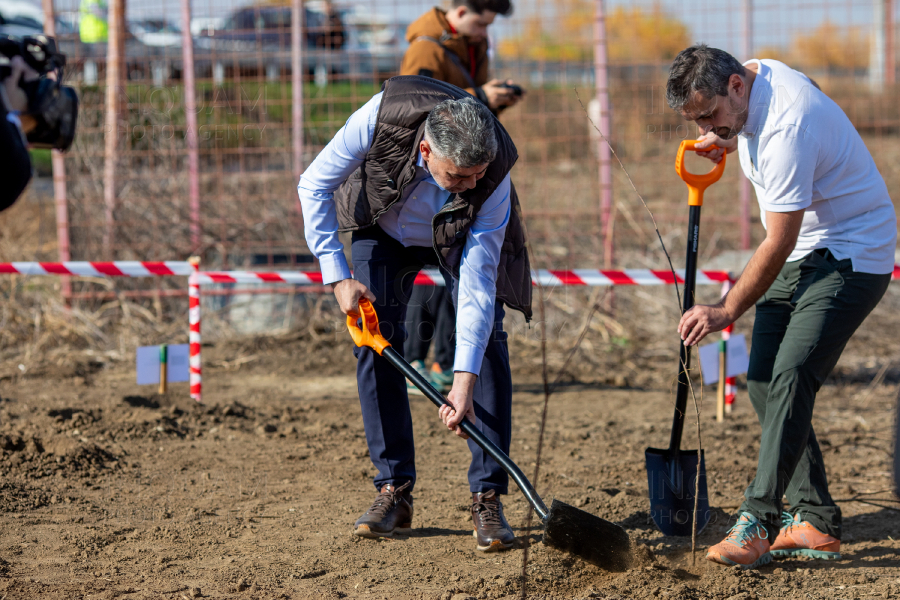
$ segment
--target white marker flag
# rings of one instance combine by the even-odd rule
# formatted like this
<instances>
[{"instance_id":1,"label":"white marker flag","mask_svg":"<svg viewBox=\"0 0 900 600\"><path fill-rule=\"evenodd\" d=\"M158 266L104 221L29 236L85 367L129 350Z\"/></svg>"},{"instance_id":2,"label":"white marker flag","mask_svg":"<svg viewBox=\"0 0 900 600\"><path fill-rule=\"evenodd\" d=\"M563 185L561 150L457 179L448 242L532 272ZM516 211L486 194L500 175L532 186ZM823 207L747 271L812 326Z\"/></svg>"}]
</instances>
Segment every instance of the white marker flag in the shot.
<instances>
[{"instance_id":1,"label":"white marker flag","mask_svg":"<svg viewBox=\"0 0 900 600\"><path fill-rule=\"evenodd\" d=\"M732 335L730 339L726 341L726 377L736 376L747 372L749 365L749 357L744 334ZM719 341L699 347L700 362L703 375L703 384L708 385L717 383L719 378Z\"/></svg>"}]
</instances>

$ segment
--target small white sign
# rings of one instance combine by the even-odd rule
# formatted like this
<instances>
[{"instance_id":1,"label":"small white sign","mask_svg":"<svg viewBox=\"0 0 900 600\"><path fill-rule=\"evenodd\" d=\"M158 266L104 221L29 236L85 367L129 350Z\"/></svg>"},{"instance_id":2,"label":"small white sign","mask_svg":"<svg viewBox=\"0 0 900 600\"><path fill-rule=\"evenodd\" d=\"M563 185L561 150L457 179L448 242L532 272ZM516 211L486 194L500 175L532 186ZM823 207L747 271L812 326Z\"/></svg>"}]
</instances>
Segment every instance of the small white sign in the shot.
<instances>
[{"instance_id":1,"label":"small white sign","mask_svg":"<svg viewBox=\"0 0 900 600\"><path fill-rule=\"evenodd\" d=\"M159 384L160 366L160 347L156 346L138 347L136 357L137 385L146 385ZM189 381L189 345L185 344L167 345L167 381L171 383Z\"/></svg>"},{"instance_id":2,"label":"small white sign","mask_svg":"<svg viewBox=\"0 0 900 600\"><path fill-rule=\"evenodd\" d=\"M185 382L189 381L189 344L181 344L177 345L168 345L167 368L167 378L168 382Z\"/></svg>"},{"instance_id":3,"label":"small white sign","mask_svg":"<svg viewBox=\"0 0 900 600\"><path fill-rule=\"evenodd\" d=\"M730 377L739 375L747 372L749 365L749 357L744 334L732 335L726 343L726 376ZM716 342L699 347L700 364L703 374L703 384L708 385L717 383L719 378L719 343Z\"/></svg>"},{"instance_id":4,"label":"small white sign","mask_svg":"<svg viewBox=\"0 0 900 600\"><path fill-rule=\"evenodd\" d=\"M138 347L137 352L136 364L137 372L137 385L144 385L159 384L160 368L159 346L151 346L149 347Z\"/></svg>"}]
</instances>

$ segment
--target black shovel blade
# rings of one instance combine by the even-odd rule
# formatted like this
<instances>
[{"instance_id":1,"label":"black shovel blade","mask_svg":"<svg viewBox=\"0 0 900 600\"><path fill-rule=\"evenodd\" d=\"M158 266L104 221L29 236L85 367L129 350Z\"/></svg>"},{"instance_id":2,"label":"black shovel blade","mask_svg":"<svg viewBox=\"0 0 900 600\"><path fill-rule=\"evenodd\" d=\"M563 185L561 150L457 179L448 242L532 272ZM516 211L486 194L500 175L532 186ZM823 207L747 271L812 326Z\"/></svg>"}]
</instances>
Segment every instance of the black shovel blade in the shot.
<instances>
[{"instance_id":1,"label":"black shovel blade","mask_svg":"<svg viewBox=\"0 0 900 600\"><path fill-rule=\"evenodd\" d=\"M699 469L696 450L684 450L674 456L668 450L648 448L645 452L651 510L651 515L658 528L667 536L691 536L694 529L693 523L695 485L699 482L696 532L702 531L710 519L710 513L705 466L705 459L701 453Z\"/></svg>"},{"instance_id":2,"label":"black shovel blade","mask_svg":"<svg viewBox=\"0 0 900 600\"><path fill-rule=\"evenodd\" d=\"M554 499L548 516L544 523L545 529L543 540L544 544L575 555L597 566L610 571L625 571L630 567L632 555L630 539L623 528L611 522Z\"/></svg>"}]
</instances>

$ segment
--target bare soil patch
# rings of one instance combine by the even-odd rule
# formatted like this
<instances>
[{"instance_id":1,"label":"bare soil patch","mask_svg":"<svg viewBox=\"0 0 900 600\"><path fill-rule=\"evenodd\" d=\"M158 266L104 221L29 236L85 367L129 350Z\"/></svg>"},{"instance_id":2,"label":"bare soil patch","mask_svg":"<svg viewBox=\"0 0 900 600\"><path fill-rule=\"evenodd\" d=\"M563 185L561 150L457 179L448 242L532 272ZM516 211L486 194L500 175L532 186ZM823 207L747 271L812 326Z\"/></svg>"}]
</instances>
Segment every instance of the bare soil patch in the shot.
<instances>
[{"instance_id":1,"label":"bare soil patch","mask_svg":"<svg viewBox=\"0 0 900 600\"><path fill-rule=\"evenodd\" d=\"M192 404L182 384L163 397L135 385L130 363L110 361L87 377L67 370L0 380L0 596L7 598L292 598L487 599L520 597L524 543L506 554L477 554L469 521L465 444L442 430L433 407L419 396L412 399L419 476L413 534L388 541L359 540L350 534L353 521L370 504L374 492L349 349L285 338L277 342L243 341L206 348L205 405ZM781 560L749 574L707 563L704 548L722 538L754 470L760 430L743 390L734 415L724 424L714 423L711 395L706 398L703 419L711 504L717 508L715 518L700 536L696 563L691 559L689 539L662 537L649 519L643 450L667 442L672 411L666 360L658 360L656 374L638 387L617 387L608 372L565 382L552 398L538 490L549 500L554 497L624 525L637 547L636 567L624 573L608 573L540 544L540 528L524 529L527 505L515 488L505 499L506 511L521 540L530 542L527 590L529 598L601 598L640 599L887 598L900 596L900 525L888 475L896 385L890 370L878 386L868 385L878 365L866 369L849 359L820 394L815 428L826 455L833 492L844 510L846 534L841 561ZM513 458L531 473L543 399L541 382L530 372L531 348L516 348ZM685 433L685 444L694 447L693 433ZM235 356L256 356L236 365Z\"/></svg>"}]
</instances>

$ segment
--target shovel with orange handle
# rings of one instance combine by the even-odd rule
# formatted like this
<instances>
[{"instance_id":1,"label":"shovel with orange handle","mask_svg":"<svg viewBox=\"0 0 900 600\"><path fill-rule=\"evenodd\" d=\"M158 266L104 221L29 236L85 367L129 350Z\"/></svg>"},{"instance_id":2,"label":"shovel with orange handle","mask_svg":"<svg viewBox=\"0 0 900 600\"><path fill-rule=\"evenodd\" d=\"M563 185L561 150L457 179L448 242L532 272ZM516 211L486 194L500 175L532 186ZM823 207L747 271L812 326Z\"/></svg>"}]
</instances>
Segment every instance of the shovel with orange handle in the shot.
<instances>
[{"instance_id":1,"label":"shovel with orange handle","mask_svg":"<svg viewBox=\"0 0 900 600\"><path fill-rule=\"evenodd\" d=\"M611 571L624 571L631 565L631 547L628 535L620 526L554 499L549 510L519 467L469 420L465 417L460 425L461 429L486 452L497 461L515 482L541 520L544 527L543 542L547 545L576 555L591 563ZM450 403L398 353L380 333L378 317L372 304L363 297L359 302L359 314L347 315L347 325L351 336L358 347L370 347L386 359L417 387L437 408Z\"/></svg>"},{"instance_id":2,"label":"shovel with orange handle","mask_svg":"<svg viewBox=\"0 0 900 600\"><path fill-rule=\"evenodd\" d=\"M674 418L669 447L665 449L648 448L645 453L652 517L657 526L667 536L686 536L701 532L709 521L710 515L704 458L697 450L680 450L689 390L688 376L691 359L689 349L681 342ZM684 279L683 312L690 310L694 303L699 237L700 213L705 189L721 178L725 167L725 157L708 173L701 175L689 173L684 166L684 151L696 151L697 141L681 141L675 164L676 171L689 189L689 215L686 266ZM694 522L695 494L697 499L696 523ZM714 145L704 151L718 148Z\"/></svg>"}]
</instances>

